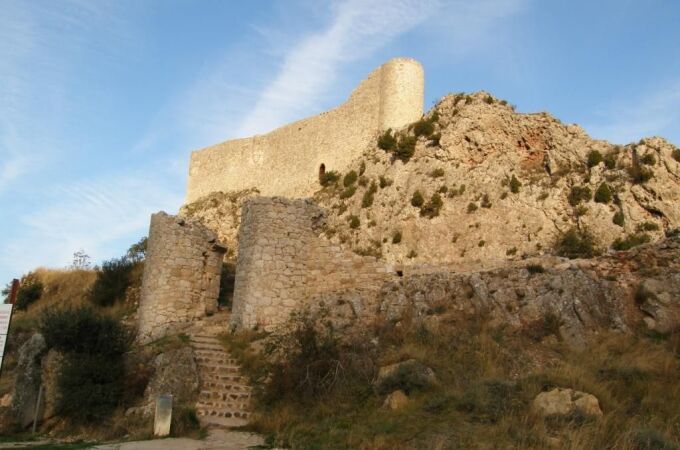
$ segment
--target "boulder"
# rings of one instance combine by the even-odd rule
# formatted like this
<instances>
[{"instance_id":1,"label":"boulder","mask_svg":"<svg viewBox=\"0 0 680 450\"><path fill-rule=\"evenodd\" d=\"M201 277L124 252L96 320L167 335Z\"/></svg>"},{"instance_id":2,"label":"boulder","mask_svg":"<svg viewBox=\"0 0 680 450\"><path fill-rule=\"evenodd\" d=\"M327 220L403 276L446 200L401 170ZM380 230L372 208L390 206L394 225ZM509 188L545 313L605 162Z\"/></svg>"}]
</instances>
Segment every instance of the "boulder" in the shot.
<instances>
[{"instance_id":1,"label":"boulder","mask_svg":"<svg viewBox=\"0 0 680 450\"><path fill-rule=\"evenodd\" d=\"M43 387L43 406L42 419L45 420L55 416L58 411L59 392L57 383L61 365L64 359L64 355L52 348L42 359L42 365L41 376Z\"/></svg>"},{"instance_id":2,"label":"boulder","mask_svg":"<svg viewBox=\"0 0 680 450\"><path fill-rule=\"evenodd\" d=\"M194 401L197 395L199 386L199 374L192 350L189 346L162 353L155 357L153 364L155 371L145 391L145 403L140 412L146 416L153 414L156 398L161 395L173 395L173 405L178 405Z\"/></svg>"},{"instance_id":3,"label":"boulder","mask_svg":"<svg viewBox=\"0 0 680 450\"><path fill-rule=\"evenodd\" d=\"M421 389L438 383L437 378L433 370L415 359L410 359L405 361L385 366L380 368L375 384L380 392L389 392L395 390L402 390L407 393L411 391Z\"/></svg>"},{"instance_id":4,"label":"boulder","mask_svg":"<svg viewBox=\"0 0 680 450\"><path fill-rule=\"evenodd\" d=\"M560 416L569 416L575 414L591 417L599 417L603 414L600 408L598 399L594 396L590 394L566 388L556 388L548 392L541 392L534 400L532 406L533 411L543 417Z\"/></svg>"},{"instance_id":5,"label":"boulder","mask_svg":"<svg viewBox=\"0 0 680 450\"><path fill-rule=\"evenodd\" d=\"M406 395L402 390L396 390L388 395L385 400L383 404L383 408L392 410L396 410L401 409L409 403L409 399Z\"/></svg>"},{"instance_id":6,"label":"boulder","mask_svg":"<svg viewBox=\"0 0 680 450\"><path fill-rule=\"evenodd\" d=\"M36 333L20 347L19 351L18 362L16 369L16 376L12 398L11 409L13 416L22 427L26 427L33 422L38 394L41 381L41 358L46 350L46 345L44 337L40 334Z\"/></svg>"}]
</instances>

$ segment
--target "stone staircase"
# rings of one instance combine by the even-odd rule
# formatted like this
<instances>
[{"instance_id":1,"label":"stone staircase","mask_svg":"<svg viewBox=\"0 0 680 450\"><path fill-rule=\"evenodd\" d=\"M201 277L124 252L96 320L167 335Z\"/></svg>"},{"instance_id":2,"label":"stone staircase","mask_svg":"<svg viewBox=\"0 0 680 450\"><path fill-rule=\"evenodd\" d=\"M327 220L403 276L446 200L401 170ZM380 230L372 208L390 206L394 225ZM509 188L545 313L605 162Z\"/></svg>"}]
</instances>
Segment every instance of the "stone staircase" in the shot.
<instances>
[{"instance_id":1,"label":"stone staircase","mask_svg":"<svg viewBox=\"0 0 680 450\"><path fill-rule=\"evenodd\" d=\"M241 375L238 361L231 357L216 337L203 334L192 334L191 339L200 378L200 391L196 409L200 420L203 425L224 427L236 427L246 425L250 414L250 408L251 388L248 384L247 378Z\"/></svg>"}]
</instances>

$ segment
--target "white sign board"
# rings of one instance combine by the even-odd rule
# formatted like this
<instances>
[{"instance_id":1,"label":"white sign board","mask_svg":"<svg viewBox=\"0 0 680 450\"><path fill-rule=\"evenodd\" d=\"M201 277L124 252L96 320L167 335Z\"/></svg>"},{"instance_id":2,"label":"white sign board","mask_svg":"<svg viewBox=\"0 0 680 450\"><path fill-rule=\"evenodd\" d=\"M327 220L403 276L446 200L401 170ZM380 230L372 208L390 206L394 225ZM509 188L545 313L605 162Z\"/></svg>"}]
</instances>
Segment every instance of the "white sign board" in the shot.
<instances>
[{"instance_id":1,"label":"white sign board","mask_svg":"<svg viewBox=\"0 0 680 450\"><path fill-rule=\"evenodd\" d=\"M4 353L10 321L12 310L13 305L9 304L0 304L0 369L1 371Z\"/></svg>"}]
</instances>

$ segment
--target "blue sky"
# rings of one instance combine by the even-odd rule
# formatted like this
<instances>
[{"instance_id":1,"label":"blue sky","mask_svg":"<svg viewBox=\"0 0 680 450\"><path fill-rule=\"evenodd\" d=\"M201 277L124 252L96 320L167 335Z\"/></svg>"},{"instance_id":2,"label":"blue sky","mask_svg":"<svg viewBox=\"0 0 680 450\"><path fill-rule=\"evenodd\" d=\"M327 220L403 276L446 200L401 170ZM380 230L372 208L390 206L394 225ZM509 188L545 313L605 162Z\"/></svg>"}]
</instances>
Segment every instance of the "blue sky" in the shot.
<instances>
[{"instance_id":1,"label":"blue sky","mask_svg":"<svg viewBox=\"0 0 680 450\"><path fill-rule=\"evenodd\" d=\"M367 73L394 55L419 58L426 70L426 107L448 92L486 90L515 104L523 112L547 110L565 122L581 124L592 136L624 143L659 134L678 145L680 135L680 2L673 0L540 1L536 0L342 0L326 2L307 0L232 2L217 0L0 0L0 283L38 266L64 267L70 264L74 250L84 249L96 263L121 254L147 232L149 215L159 209L175 213L183 200L189 151L231 138L259 133L340 104Z\"/></svg>"}]
</instances>

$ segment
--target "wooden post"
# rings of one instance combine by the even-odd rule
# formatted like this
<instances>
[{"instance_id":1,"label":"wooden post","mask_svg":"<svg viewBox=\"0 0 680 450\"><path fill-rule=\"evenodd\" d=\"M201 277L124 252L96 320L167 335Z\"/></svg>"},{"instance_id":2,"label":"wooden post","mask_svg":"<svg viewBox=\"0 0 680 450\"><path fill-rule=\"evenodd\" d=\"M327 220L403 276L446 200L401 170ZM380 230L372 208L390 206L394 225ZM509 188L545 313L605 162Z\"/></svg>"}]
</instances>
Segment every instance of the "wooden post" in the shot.
<instances>
[{"instance_id":1,"label":"wooden post","mask_svg":"<svg viewBox=\"0 0 680 450\"><path fill-rule=\"evenodd\" d=\"M20 287L20 283L18 279L13 279L12 281L10 294L9 299L9 303L11 304L15 304L18 293Z\"/></svg>"}]
</instances>

